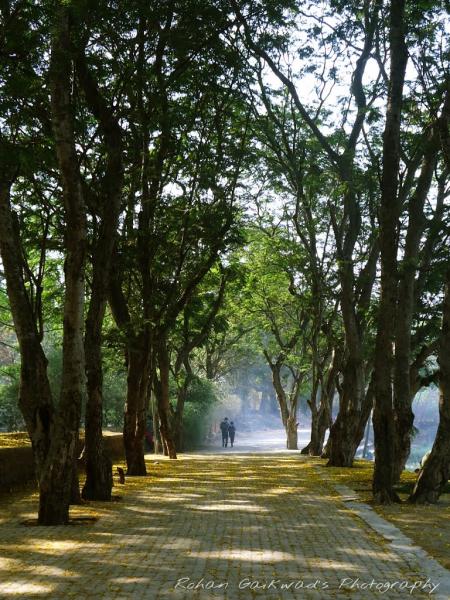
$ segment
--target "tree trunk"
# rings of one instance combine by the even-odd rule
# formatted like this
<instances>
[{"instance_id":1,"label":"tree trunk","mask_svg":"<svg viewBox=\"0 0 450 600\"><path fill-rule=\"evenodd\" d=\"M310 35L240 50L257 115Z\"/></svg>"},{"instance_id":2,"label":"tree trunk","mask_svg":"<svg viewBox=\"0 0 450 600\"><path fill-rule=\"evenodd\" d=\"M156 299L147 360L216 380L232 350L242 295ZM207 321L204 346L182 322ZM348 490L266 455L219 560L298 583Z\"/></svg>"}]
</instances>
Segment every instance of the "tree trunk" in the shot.
<instances>
[{"instance_id":1,"label":"tree trunk","mask_svg":"<svg viewBox=\"0 0 450 600\"><path fill-rule=\"evenodd\" d=\"M331 428L332 424L332 404L336 386L336 379L338 375L340 358L337 351L333 351L331 360L325 377L322 377L322 382L320 390L320 400L315 431L312 431L311 441L308 447L308 453L312 456L322 456L324 441L327 429Z\"/></svg>"},{"instance_id":2,"label":"tree trunk","mask_svg":"<svg viewBox=\"0 0 450 600\"><path fill-rule=\"evenodd\" d=\"M173 421L173 436L177 452L183 452L183 422L184 408L187 397L189 384L191 379L191 374L186 373L185 379L181 387L177 391L177 404Z\"/></svg>"},{"instance_id":3,"label":"tree trunk","mask_svg":"<svg viewBox=\"0 0 450 600\"><path fill-rule=\"evenodd\" d=\"M329 450L329 460L326 466L352 467L354 458L358 446L355 440L355 435L360 419L360 412L355 410L349 410L344 414L339 413L330 431Z\"/></svg>"},{"instance_id":4,"label":"tree trunk","mask_svg":"<svg viewBox=\"0 0 450 600\"><path fill-rule=\"evenodd\" d=\"M296 417L295 415L290 415L287 420L286 424L287 444L287 450L298 450L298 437Z\"/></svg>"},{"instance_id":5,"label":"tree trunk","mask_svg":"<svg viewBox=\"0 0 450 600\"><path fill-rule=\"evenodd\" d=\"M370 427L371 423L370 419L368 419L366 427L365 435L364 440L364 444L362 456L363 460L368 458L368 448L370 436Z\"/></svg>"},{"instance_id":6,"label":"tree trunk","mask_svg":"<svg viewBox=\"0 0 450 600\"><path fill-rule=\"evenodd\" d=\"M176 459L177 457L175 445L170 425L170 395L169 388L170 366L169 358L167 350L167 343L164 336L160 336L158 343L158 360L160 375L159 381L157 385L157 391L158 411L160 423L160 430L167 453L170 459Z\"/></svg>"},{"instance_id":7,"label":"tree trunk","mask_svg":"<svg viewBox=\"0 0 450 600\"><path fill-rule=\"evenodd\" d=\"M342 395L340 399L340 409L337 417L330 431L329 461L327 466L352 467L354 458L358 445L356 441L358 428L360 423L362 402L364 395L364 385L365 377L362 356L356 357L348 356L343 372L343 384Z\"/></svg>"},{"instance_id":8,"label":"tree trunk","mask_svg":"<svg viewBox=\"0 0 450 600\"><path fill-rule=\"evenodd\" d=\"M373 409L374 401L375 386L373 372L370 381L366 391L360 413L359 423L356 429L354 443L356 452L362 441L364 436L365 430Z\"/></svg>"},{"instance_id":9,"label":"tree trunk","mask_svg":"<svg viewBox=\"0 0 450 600\"><path fill-rule=\"evenodd\" d=\"M40 500L38 522L44 525L55 525L67 523L69 516L69 506L72 492L73 473L76 456L78 433L84 384L83 320L84 300L84 281L86 250L86 215L73 133L73 108L71 104L71 90L72 68L70 56L71 41L70 36L70 21L68 8L61 5L56 10L51 52L50 69L51 109L56 152L60 171L65 211L65 248L66 252L63 339L63 356L61 393L57 411L54 416L49 449L40 477Z\"/></svg>"},{"instance_id":10,"label":"tree trunk","mask_svg":"<svg viewBox=\"0 0 450 600\"><path fill-rule=\"evenodd\" d=\"M112 462L105 452L102 432L103 420L103 380L101 347L103 322L106 306L112 256L120 210L123 178L121 130L111 110L100 92L94 79L88 69L84 53L79 51L76 58L76 69L89 107L99 123L100 129L105 141L107 161L100 199L101 217L98 239L94 241L92 261L92 288L86 324L85 349L86 359L87 392L85 442L86 480L83 490L83 498L91 500L110 500L112 487Z\"/></svg>"},{"instance_id":11,"label":"tree trunk","mask_svg":"<svg viewBox=\"0 0 450 600\"><path fill-rule=\"evenodd\" d=\"M157 402L154 393L152 393L151 400L152 411L153 419L153 430L154 452L156 454L160 454L163 450L162 446L162 442L160 434L160 430L159 417L157 407ZM155 381L155 376L152 380Z\"/></svg>"},{"instance_id":12,"label":"tree trunk","mask_svg":"<svg viewBox=\"0 0 450 600\"><path fill-rule=\"evenodd\" d=\"M339 372L341 358L339 352L334 348L331 363L328 370L324 384L320 391L320 403L318 429L319 444L317 449L320 450L320 456L323 458L330 458L332 420L333 406L333 400L336 389L336 383ZM326 447L324 449L325 435L328 428L330 431Z\"/></svg>"},{"instance_id":13,"label":"tree trunk","mask_svg":"<svg viewBox=\"0 0 450 600\"><path fill-rule=\"evenodd\" d=\"M418 266L417 257L419 253L421 240L426 224L426 218L424 214L424 206L432 181L433 173L437 162L438 138L433 130L426 142L426 147L421 171L415 192L410 198L408 210L408 227L405 244L405 249L399 275L398 308L396 319L395 345L394 380L394 399L396 426L394 470L394 481L398 481L405 466L410 453L414 418L412 410L412 402L414 397L411 390L410 368L411 358L411 332L417 297L415 283Z\"/></svg>"},{"instance_id":14,"label":"tree trunk","mask_svg":"<svg viewBox=\"0 0 450 600\"><path fill-rule=\"evenodd\" d=\"M147 474L144 455L145 453L144 442L146 426L146 403L149 375L149 335L147 331L135 337L128 343L127 356L127 396L125 408L123 434L128 476L143 476Z\"/></svg>"},{"instance_id":15,"label":"tree trunk","mask_svg":"<svg viewBox=\"0 0 450 600\"><path fill-rule=\"evenodd\" d=\"M398 187L400 152L400 129L404 79L408 56L405 40L405 25L404 20L405 0L392 0L390 7L390 44L391 56L390 77L385 129L383 140L383 168L381 186L381 205L379 213L381 270L381 292L375 353L375 402L373 416L375 447L375 462L373 484L373 492L375 503L389 503L399 500L393 489L394 480L395 442L392 378L393 356L393 337L397 298L397 237L401 207L398 194Z\"/></svg>"},{"instance_id":16,"label":"tree trunk","mask_svg":"<svg viewBox=\"0 0 450 600\"><path fill-rule=\"evenodd\" d=\"M92 335L87 326L85 343L87 368L87 384L88 394L86 406L85 427L85 444L86 478L82 493L82 497L87 500L110 501L113 483L112 476L112 463L105 451L102 430L103 418L102 409L103 405L102 382L102 370L100 350L100 344L92 344L86 340Z\"/></svg>"},{"instance_id":17,"label":"tree trunk","mask_svg":"<svg viewBox=\"0 0 450 600\"><path fill-rule=\"evenodd\" d=\"M279 362L273 363L267 357L272 373L272 378L281 413L282 422L286 432L287 442L287 449L296 450L298 449L298 441L296 413L296 402L292 403L290 407L288 404L286 393L281 382L281 365Z\"/></svg>"},{"instance_id":18,"label":"tree trunk","mask_svg":"<svg viewBox=\"0 0 450 600\"><path fill-rule=\"evenodd\" d=\"M301 450L301 454L317 455L319 443L319 432L318 427L319 415L319 411L317 407L317 397L319 386L319 377L317 374L314 378L313 385L308 403L311 411L311 435L309 444Z\"/></svg>"},{"instance_id":19,"label":"tree trunk","mask_svg":"<svg viewBox=\"0 0 450 600\"><path fill-rule=\"evenodd\" d=\"M313 455L323 456L323 449L326 432L332 425L332 407L336 386L336 381L339 370L339 361L338 352L333 351L332 360L327 373L325 380L321 389L318 425L318 441L317 448L313 449L318 453Z\"/></svg>"},{"instance_id":20,"label":"tree trunk","mask_svg":"<svg viewBox=\"0 0 450 600\"><path fill-rule=\"evenodd\" d=\"M19 346L21 359L19 394L19 407L23 416L32 445L36 476L39 487L50 445L50 439L54 416L54 406L47 371L47 360L43 350L23 277L20 234L14 224L14 217L10 202L10 181L0 181L0 250L7 287L7 292Z\"/></svg>"},{"instance_id":21,"label":"tree trunk","mask_svg":"<svg viewBox=\"0 0 450 600\"><path fill-rule=\"evenodd\" d=\"M443 491L450 477L450 268L446 278L446 289L443 307L443 319L440 340L439 355L440 377L439 424L436 436L431 453L424 466L419 476L409 500L410 502L419 504L428 503L436 503Z\"/></svg>"}]
</instances>

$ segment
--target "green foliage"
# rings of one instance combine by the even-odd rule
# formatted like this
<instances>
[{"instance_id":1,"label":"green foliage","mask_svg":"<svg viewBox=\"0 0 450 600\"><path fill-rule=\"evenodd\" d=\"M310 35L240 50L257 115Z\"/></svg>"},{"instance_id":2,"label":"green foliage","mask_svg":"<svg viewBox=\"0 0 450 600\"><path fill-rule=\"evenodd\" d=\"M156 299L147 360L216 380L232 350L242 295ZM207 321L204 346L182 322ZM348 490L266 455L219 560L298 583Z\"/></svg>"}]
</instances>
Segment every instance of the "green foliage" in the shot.
<instances>
[{"instance_id":1,"label":"green foliage","mask_svg":"<svg viewBox=\"0 0 450 600\"><path fill-rule=\"evenodd\" d=\"M9 432L12 431L19 431L24 429L24 422L17 403L19 390L19 377L20 365L15 364L1 367L0 374L0 430Z\"/></svg>"},{"instance_id":2,"label":"green foliage","mask_svg":"<svg viewBox=\"0 0 450 600\"><path fill-rule=\"evenodd\" d=\"M209 412L219 399L219 393L215 384L210 381L196 377L189 386L183 421L183 440L185 449L188 450L197 448L205 442L209 429Z\"/></svg>"},{"instance_id":3,"label":"green foliage","mask_svg":"<svg viewBox=\"0 0 450 600\"><path fill-rule=\"evenodd\" d=\"M104 368L103 396L103 424L104 428L116 430L121 430L123 425L123 418L124 406L126 395L126 373L124 369L119 367L117 368Z\"/></svg>"}]
</instances>

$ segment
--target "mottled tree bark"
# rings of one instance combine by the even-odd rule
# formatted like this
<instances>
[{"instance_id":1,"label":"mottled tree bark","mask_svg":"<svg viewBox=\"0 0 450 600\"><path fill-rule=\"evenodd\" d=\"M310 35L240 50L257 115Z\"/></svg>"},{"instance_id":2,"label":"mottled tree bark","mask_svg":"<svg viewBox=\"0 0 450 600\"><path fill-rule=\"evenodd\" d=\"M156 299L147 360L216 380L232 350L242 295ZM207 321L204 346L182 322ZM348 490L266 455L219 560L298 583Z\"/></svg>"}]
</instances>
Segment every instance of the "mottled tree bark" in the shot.
<instances>
[{"instance_id":1,"label":"mottled tree bark","mask_svg":"<svg viewBox=\"0 0 450 600\"><path fill-rule=\"evenodd\" d=\"M289 450L298 450L297 417L297 409L298 393L295 392L298 387L294 382L293 388L289 396L284 389L281 380L281 365L278 361L274 363L266 356L272 372L272 379L280 409L282 422L286 432L286 445Z\"/></svg>"},{"instance_id":2,"label":"mottled tree bark","mask_svg":"<svg viewBox=\"0 0 450 600\"><path fill-rule=\"evenodd\" d=\"M397 244L399 221L401 209L398 193L399 165L400 161L400 129L404 81L408 55L405 40L405 0L392 0L390 7L390 43L391 61L386 120L383 141L383 168L381 186L381 204L379 213L381 270L381 292L375 354L375 401L373 417L375 444L375 463L373 483L374 500L379 503L388 503L399 500L393 489L394 478L395 442L392 378L393 356L393 341L397 296Z\"/></svg>"},{"instance_id":3,"label":"mottled tree bark","mask_svg":"<svg viewBox=\"0 0 450 600\"><path fill-rule=\"evenodd\" d=\"M2 180L0 184L0 250L7 287L8 296L21 356L19 395L19 404L32 444L36 476L39 488L45 467L45 462L48 454L54 415L54 406L47 373L47 360L42 347L31 305L24 282L21 249L21 241L10 202L10 181Z\"/></svg>"},{"instance_id":4,"label":"mottled tree bark","mask_svg":"<svg viewBox=\"0 0 450 600\"><path fill-rule=\"evenodd\" d=\"M103 418L103 378L101 346L103 321L106 307L112 256L120 210L123 178L121 130L111 110L104 99L87 66L84 54L79 53L75 56L77 73L89 107L99 123L100 130L104 138L107 156L107 162L99 202L101 216L98 237L93 243L92 258L92 287L86 323L85 346L86 361L87 391L85 438L86 479L83 489L83 498L91 500L110 500L112 487L112 462L105 452L102 432Z\"/></svg>"},{"instance_id":5,"label":"mottled tree bark","mask_svg":"<svg viewBox=\"0 0 450 600\"><path fill-rule=\"evenodd\" d=\"M426 221L424 213L424 205L431 184L433 173L436 163L436 153L437 147L436 140L427 142L433 146L425 158L416 191L410 199L408 212L409 216L408 227L405 244L404 257L399 271L398 304L395 321L394 392L395 423L396 427L393 472L394 481L398 481L407 461L410 452L414 415L412 411L412 399L410 380L411 348L411 332L415 306L415 279L417 271L417 258L421 239Z\"/></svg>"},{"instance_id":6,"label":"mottled tree bark","mask_svg":"<svg viewBox=\"0 0 450 600\"><path fill-rule=\"evenodd\" d=\"M63 340L63 356L61 394L54 420L49 450L40 482L39 523L47 525L62 524L68 522L73 472L78 435L82 398L85 387L84 377L83 323L86 246L86 215L73 130L73 111L71 95L72 66L70 52L71 47L69 9L62 5L56 8L50 67L51 108L55 144L62 184L65 213L65 249L66 253Z\"/></svg>"},{"instance_id":7,"label":"mottled tree bark","mask_svg":"<svg viewBox=\"0 0 450 600\"><path fill-rule=\"evenodd\" d=\"M301 454L308 455L317 455L317 450L319 443L319 410L317 406L317 398L319 390L320 380L320 373L315 373L313 368L313 382L310 396L308 403L311 413L311 434L309 443L301 450Z\"/></svg>"},{"instance_id":8,"label":"mottled tree bark","mask_svg":"<svg viewBox=\"0 0 450 600\"><path fill-rule=\"evenodd\" d=\"M144 443L146 427L146 406L150 372L150 354L149 333L145 332L127 343L127 395L125 407L123 435L128 475L137 476L147 475L144 455L145 451Z\"/></svg>"},{"instance_id":9,"label":"mottled tree bark","mask_svg":"<svg viewBox=\"0 0 450 600\"><path fill-rule=\"evenodd\" d=\"M340 358L337 351L333 351L331 362L323 382L320 393L320 399L318 423L317 447L311 448L310 455L318 456L322 456L326 431L331 428L332 422L332 405L336 387L336 381L339 371Z\"/></svg>"},{"instance_id":10,"label":"mottled tree bark","mask_svg":"<svg viewBox=\"0 0 450 600\"><path fill-rule=\"evenodd\" d=\"M399 271L399 281L395 337L394 386L394 401L396 424L394 471L394 480L398 481L407 461L410 452L414 418L412 403L415 395L414 384L411 374L412 337L411 333L414 314L422 291L423 283L422 270L427 271L442 224L443 214L443 200L445 185L442 180L438 181L438 194L434 217L430 224L422 253L420 248L427 221L424 211L425 202L427 198L436 166L440 140L439 133L441 124L446 124L447 131L450 114L450 94L447 90L441 115L434 124L424 143L423 157L421 170L414 193L410 197L408 207L408 226L405 243L404 254Z\"/></svg>"},{"instance_id":11,"label":"mottled tree bark","mask_svg":"<svg viewBox=\"0 0 450 600\"><path fill-rule=\"evenodd\" d=\"M156 394L158 405L158 411L160 423L160 428L161 436L165 445L167 453L170 459L176 459L177 457L170 420L170 397L169 388L170 364L167 346L167 341L164 335L160 335L157 344L157 351L159 371L159 379L156 386Z\"/></svg>"}]
</instances>

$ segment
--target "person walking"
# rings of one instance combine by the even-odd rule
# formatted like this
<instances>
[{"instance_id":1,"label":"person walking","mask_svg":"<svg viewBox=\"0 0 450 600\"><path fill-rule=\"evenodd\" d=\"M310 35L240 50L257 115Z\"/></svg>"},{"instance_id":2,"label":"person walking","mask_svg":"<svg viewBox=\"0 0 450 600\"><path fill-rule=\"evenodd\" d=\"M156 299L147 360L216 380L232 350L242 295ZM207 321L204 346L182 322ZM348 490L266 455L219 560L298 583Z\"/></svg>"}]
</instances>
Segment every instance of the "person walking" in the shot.
<instances>
[{"instance_id":1,"label":"person walking","mask_svg":"<svg viewBox=\"0 0 450 600\"><path fill-rule=\"evenodd\" d=\"M236 429L234 424L233 421L231 421L228 429L228 433L231 447L233 447L235 436Z\"/></svg>"},{"instance_id":2,"label":"person walking","mask_svg":"<svg viewBox=\"0 0 450 600\"><path fill-rule=\"evenodd\" d=\"M222 447L227 447L228 443L229 427L229 422L227 417L225 417L223 421L220 423L220 427L222 434Z\"/></svg>"}]
</instances>

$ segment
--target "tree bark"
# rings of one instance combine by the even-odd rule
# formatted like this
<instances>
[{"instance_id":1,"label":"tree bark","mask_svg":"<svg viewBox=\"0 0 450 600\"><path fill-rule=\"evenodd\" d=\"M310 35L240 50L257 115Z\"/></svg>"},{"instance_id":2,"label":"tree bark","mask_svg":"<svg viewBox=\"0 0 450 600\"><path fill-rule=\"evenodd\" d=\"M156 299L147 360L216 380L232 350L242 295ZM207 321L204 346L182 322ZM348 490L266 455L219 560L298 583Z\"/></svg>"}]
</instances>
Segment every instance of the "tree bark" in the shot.
<instances>
[{"instance_id":1,"label":"tree bark","mask_svg":"<svg viewBox=\"0 0 450 600\"><path fill-rule=\"evenodd\" d=\"M40 524L54 525L67 523L69 516L69 505L71 496L73 471L77 444L82 399L85 388L84 374L83 324L86 245L86 214L74 138L71 90L72 67L70 54L71 44L69 8L62 5L56 9L54 33L52 43L50 66L51 111L56 150L62 183L66 225L65 230L65 248L66 252L63 339L63 357L61 391L48 453L40 483L41 492L38 520Z\"/></svg>"},{"instance_id":2,"label":"tree bark","mask_svg":"<svg viewBox=\"0 0 450 600\"><path fill-rule=\"evenodd\" d=\"M296 415L290 415L287 420L286 426L287 440L287 450L298 450L298 433L297 429L298 425L296 421Z\"/></svg>"},{"instance_id":3,"label":"tree bark","mask_svg":"<svg viewBox=\"0 0 450 600\"><path fill-rule=\"evenodd\" d=\"M176 459L177 457L175 445L171 428L170 417L170 394L169 389L170 363L167 348L167 342L164 335L159 336L157 349L159 370L160 374L159 380L157 383L157 391L158 411L160 423L160 430L167 453L170 459Z\"/></svg>"},{"instance_id":4,"label":"tree bark","mask_svg":"<svg viewBox=\"0 0 450 600\"><path fill-rule=\"evenodd\" d=\"M317 447L311 449L310 454L316 456L321 456L323 453L323 449L326 431L331 428L332 422L332 406L336 385L336 381L339 371L339 363L340 359L336 350L334 349L331 362L321 388L320 395L320 399L318 423Z\"/></svg>"},{"instance_id":5,"label":"tree bark","mask_svg":"<svg viewBox=\"0 0 450 600\"><path fill-rule=\"evenodd\" d=\"M288 402L287 395L281 382L281 366L280 362L272 363L266 354L266 359L268 360L272 373L272 379L279 405L281 414L282 422L286 432L286 441L287 449L294 450L298 450L297 419L297 400L292 393L289 403Z\"/></svg>"},{"instance_id":6,"label":"tree bark","mask_svg":"<svg viewBox=\"0 0 450 600\"><path fill-rule=\"evenodd\" d=\"M405 0L392 0L390 7L390 44L391 60L387 110L383 142L383 168L381 186L381 203L379 215L381 268L381 292L375 353L375 402L373 416L375 447L375 463L373 483L373 493L375 502L388 503L400 501L393 489L394 478L395 440L392 379L393 355L393 336L395 320L397 296L397 244L399 221L401 210L398 193L399 166L400 160L400 129L404 81L408 55L405 40Z\"/></svg>"},{"instance_id":7,"label":"tree bark","mask_svg":"<svg viewBox=\"0 0 450 600\"><path fill-rule=\"evenodd\" d=\"M357 447L355 444L359 422L360 423L362 400L364 393L364 384L365 378L362 360L362 355L357 358L354 355L353 358L347 358L343 371L343 379L342 394L340 397L340 407L338 415L330 431L329 461L328 466L352 467Z\"/></svg>"},{"instance_id":8,"label":"tree bark","mask_svg":"<svg viewBox=\"0 0 450 600\"><path fill-rule=\"evenodd\" d=\"M396 423L396 448L394 464L394 481L398 481L407 461L410 452L414 418L412 403L415 396L411 378L412 337L411 333L413 318L421 292L421 270L428 271L429 263L443 217L442 209L443 191L442 181L438 181L438 196L434 217L430 225L422 256L420 252L420 247L427 221L424 212L424 207L431 185L436 165L439 148L439 124L446 124L447 131L450 114L450 91L446 92L441 116L433 126L424 143L424 155L421 169L416 188L409 201L408 212L408 226L403 257L399 272L398 307L396 318L394 378L394 400Z\"/></svg>"},{"instance_id":9,"label":"tree bark","mask_svg":"<svg viewBox=\"0 0 450 600\"><path fill-rule=\"evenodd\" d=\"M415 306L415 279L417 271L417 257L426 221L424 213L424 205L431 183L436 162L437 140L427 142L433 145L430 152L426 154L417 188L409 203L409 217L404 256L400 270L398 293L398 308L395 321L394 395L395 421L395 451L393 467L393 477L395 482L399 480L410 453L414 416L412 409L412 399L410 377L411 349L411 332Z\"/></svg>"},{"instance_id":10,"label":"tree bark","mask_svg":"<svg viewBox=\"0 0 450 600\"><path fill-rule=\"evenodd\" d=\"M177 453L183 451L183 420L184 408L187 396L188 388L190 380L190 376L186 374L186 378L182 385L177 389L177 404L173 421L172 426L173 437Z\"/></svg>"},{"instance_id":11,"label":"tree bark","mask_svg":"<svg viewBox=\"0 0 450 600\"><path fill-rule=\"evenodd\" d=\"M120 210L123 179L122 150L122 139L121 130L111 110L105 101L87 66L84 54L80 52L77 56L76 65L77 71L88 105L98 122L105 141L107 162L99 204L101 208L101 221L98 238L94 243L92 258L92 290L86 322L85 349L86 359L87 392L85 438L86 479L82 494L85 499L106 501L111 499L112 482L112 462L105 452L102 432L103 420L103 379L101 346L102 338L102 329L107 300L112 256Z\"/></svg>"},{"instance_id":12,"label":"tree bark","mask_svg":"<svg viewBox=\"0 0 450 600\"><path fill-rule=\"evenodd\" d=\"M151 395L151 401L153 420L153 431L154 449L154 453L159 455L162 451L162 442L160 434L159 415L158 416L157 402L154 391ZM155 382L155 376L153 376L153 382Z\"/></svg>"},{"instance_id":13,"label":"tree bark","mask_svg":"<svg viewBox=\"0 0 450 600\"><path fill-rule=\"evenodd\" d=\"M408 502L420 504L427 503L436 503L443 491L450 477L450 268L446 277L446 288L443 306L443 316L438 357L440 369L439 425L431 452L420 474Z\"/></svg>"},{"instance_id":14,"label":"tree bark","mask_svg":"<svg viewBox=\"0 0 450 600\"><path fill-rule=\"evenodd\" d=\"M143 476L147 474L144 455L145 451L144 443L146 427L146 405L149 380L150 356L149 334L147 330L136 337L129 340L127 350L127 397L125 406L123 436L127 466L127 474L131 476Z\"/></svg>"},{"instance_id":15,"label":"tree bark","mask_svg":"<svg viewBox=\"0 0 450 600\"><path fill-rule=\"evenodd\" d=\"M319 443L319 431L318 427L319 415L319 411L317 405L317 397L319 389L319 379L320 375L317 371L314 373L317 368L313 370L313 383L310 397L308 402L311 412L311 434L310 441L306 447L302 448L301 454L317 455L317 450Z\"/></svg>"},{"instance_id":16,"label":"tree bark","mask_svg":"<svg viewBox=\"0 0 450 600\"><path fill-rule=\"evenodd\" d=\"M134 332L128 307L121 285L120 277L114 268L111 272L109 291L109 302L114 319L120 329L126 337L126 348L125 352L127 372L127 395L125 404L123 433L128 475L146 475L146 471L144 455L144 440L146 428L146 413L147 395L150 382L151 368L151 333L148 326L144 325L138 333Z\"/></svg>"},{"instance_id":17,"label":"tree bark","mask_svg":"<svg viewBox=\"0 0 450 600\"><path fill-rule=\"evenodd\" d=\"M0 184L0 250L7 287L7 292L19 346L21 358L19 394L19 404L32 444L36 477L41 491L41 482L50 445L50 441L54 418L54 406L47 371L48 362L42 347L30 301L28 297L23 276L21 246L21 242L18 230L15 226L13 213L10 202L10 181L2 180Z\"/></svg>"}]
</instances>

